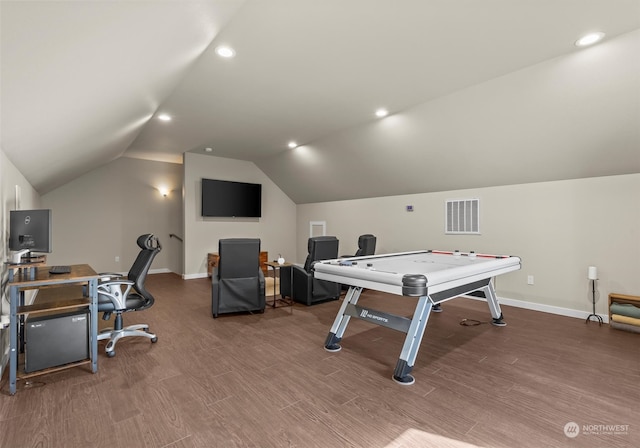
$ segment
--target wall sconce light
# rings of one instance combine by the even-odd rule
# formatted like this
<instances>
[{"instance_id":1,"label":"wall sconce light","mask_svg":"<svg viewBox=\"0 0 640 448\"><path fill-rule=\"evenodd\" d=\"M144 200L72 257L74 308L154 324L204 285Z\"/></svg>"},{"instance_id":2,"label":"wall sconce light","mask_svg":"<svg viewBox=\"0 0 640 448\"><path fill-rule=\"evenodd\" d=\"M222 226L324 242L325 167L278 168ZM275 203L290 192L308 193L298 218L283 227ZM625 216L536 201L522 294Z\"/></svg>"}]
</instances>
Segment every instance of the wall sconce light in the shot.
<instances>
[{"instance_id":1,"label":"wall sconce light","mask_svg":"<svg viewBox=\"0 0 640 448\"><path fill-rule=\"evenodd\" d=\"M169 193L169 189L166 187L158 187L158 190L163 197L167 197Z\"/></svg>"}]
</instances>

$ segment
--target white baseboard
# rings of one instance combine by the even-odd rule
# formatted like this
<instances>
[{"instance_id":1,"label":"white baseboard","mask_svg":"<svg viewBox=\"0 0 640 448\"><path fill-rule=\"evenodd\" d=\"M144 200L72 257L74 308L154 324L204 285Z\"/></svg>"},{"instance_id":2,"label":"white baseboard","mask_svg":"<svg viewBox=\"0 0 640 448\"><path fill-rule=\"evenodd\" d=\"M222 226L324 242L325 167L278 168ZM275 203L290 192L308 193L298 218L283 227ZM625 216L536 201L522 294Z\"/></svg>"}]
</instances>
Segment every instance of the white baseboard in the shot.
<instances>
[{"instance_id":1,"label":"white baseboard","mask_svg":"<svg viewBox=\"0 0 640 448\"><path fill-rule=\"evenodd\" d=\"M194 274L183 274L182 277L185 280L196 279L200 278L204 278L208 277L208 274L206 273L198 273ZM272 278L270 277L265 276L265 280L267 278Z\"/></svg>"},{"instance_id":2,"label":"white baseboard","mask_svg":"<svg viewBox=\"0 0 640 448\"><path fill-rule=\"evenodd\" d=\"M171 273L172 273L172 271L166 268L160 268L158 269L149 269L148 274ZM118 274L122 276L126 276L128 275L128 271L123 271L119 272L114 272L114 274Z\"/></svg>"},{"instance_id":3,"label":"white baseboard","mask_svg":"<svg viewBox=\"0 0 640 448\"><path fill-rule=\"evenodd\" d=\"M499 304L537 311L558 315L582 319L585 320L592 313L588 312L542 304L507 298L502 297L498 297ZM609 316L605 314L599 314L605 324L609 322ZM465 296L463 297L479 300L484 300L483 298L472 296Z\"/></svg>"},{"instance_id":4,"label":"white baseboard","mask_svg":"<svg viewBox=\"0 0 640 448\"><path fill-rule=\"evenodd\" d=\"M195 279L208 277L208 274L206 273L198 273L194 274L183 274L182 278L185 280Z\"/></svg>"}]
</instances>

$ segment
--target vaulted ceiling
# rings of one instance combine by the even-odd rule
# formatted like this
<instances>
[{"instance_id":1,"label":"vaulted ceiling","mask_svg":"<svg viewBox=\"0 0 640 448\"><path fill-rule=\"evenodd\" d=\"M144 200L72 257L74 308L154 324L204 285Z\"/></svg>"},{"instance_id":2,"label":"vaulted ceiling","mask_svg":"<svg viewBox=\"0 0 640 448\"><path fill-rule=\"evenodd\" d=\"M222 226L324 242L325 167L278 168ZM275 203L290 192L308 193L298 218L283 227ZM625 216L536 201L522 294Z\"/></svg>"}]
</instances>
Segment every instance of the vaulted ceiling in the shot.
<instances>
[{"instance_id":1,"label":"vaulted ceiling","mask_svg":"<svg viewBox=\"0 0 640 448\"><path fill-rule=\"evenodd\" d=\"M0 148L42 195L120 156L179 162L186 151L253 161L297 203L313 202L640 172L640 0L252 0L94 1L1 1ZM605 40L596 46L580 49L573 44L577 38L590 31L605 31ZM237 55L230 59L221 58L213 50L223 44L233 47ZM388 108L389 116L381 119L373 115L378 107ZM162 112L171 116L171 121L157 120ZM291 140L301 146L293 149L286 147Z\"/></svg>"}]
</instances>

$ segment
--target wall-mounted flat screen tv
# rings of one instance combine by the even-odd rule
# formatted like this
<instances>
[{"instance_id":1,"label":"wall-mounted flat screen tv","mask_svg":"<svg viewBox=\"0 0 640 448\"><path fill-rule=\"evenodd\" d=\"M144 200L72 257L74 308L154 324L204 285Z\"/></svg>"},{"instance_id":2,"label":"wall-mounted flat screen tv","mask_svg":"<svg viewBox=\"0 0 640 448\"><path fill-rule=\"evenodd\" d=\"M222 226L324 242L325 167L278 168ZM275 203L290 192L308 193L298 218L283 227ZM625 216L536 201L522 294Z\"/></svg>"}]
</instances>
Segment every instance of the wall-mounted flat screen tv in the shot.
<instances>
[{"instance_id":1,"label":"wall-mounted flat screen tv","mask_svg":"<svg viewBox=\"0 0 640 448\"><path fill-rule=\"evenodd\" d=\"M202 187L201 192L202 202L201 213L203 217L261 217L261 200L262 184L206 179L202 179Z\"/></svg>"}]
</instances>

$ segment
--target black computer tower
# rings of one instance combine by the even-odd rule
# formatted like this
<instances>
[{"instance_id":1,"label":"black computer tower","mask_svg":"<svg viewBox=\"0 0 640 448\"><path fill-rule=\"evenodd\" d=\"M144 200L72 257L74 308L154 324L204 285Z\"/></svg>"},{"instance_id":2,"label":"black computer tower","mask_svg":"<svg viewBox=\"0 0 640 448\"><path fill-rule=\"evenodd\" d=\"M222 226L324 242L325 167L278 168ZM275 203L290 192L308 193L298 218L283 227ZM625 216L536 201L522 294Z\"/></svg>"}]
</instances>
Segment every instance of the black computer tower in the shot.
<instances>
[{"instance_id":1,"label":"black computer tower","mask_svg":"<svg viewBox=\"0 0 640 448\"><path fill-rule=\"evenodd\" d=\"M29 317L26 322L25 329L25 373L74 362L89 359L89 315L87 311L70 313Z\"/></svg>"}]
</instances>

